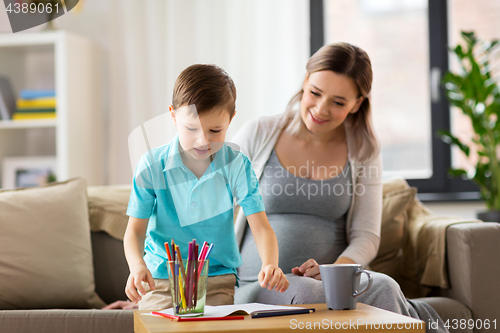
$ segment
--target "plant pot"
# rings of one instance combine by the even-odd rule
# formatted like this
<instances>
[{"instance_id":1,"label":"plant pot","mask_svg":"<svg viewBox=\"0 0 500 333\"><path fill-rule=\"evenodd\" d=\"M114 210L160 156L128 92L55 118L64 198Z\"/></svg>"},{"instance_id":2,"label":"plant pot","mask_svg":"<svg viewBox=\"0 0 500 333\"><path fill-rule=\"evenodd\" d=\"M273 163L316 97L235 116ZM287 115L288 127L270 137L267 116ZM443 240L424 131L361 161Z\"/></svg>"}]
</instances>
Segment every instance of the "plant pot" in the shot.
<instances>
[{"instance_id":1,"label":"plant pot","mask_svg":"<svg viewBox=\"0 0 500 333\"><path fill-rule=\"evenodd\" d=\"M492 211L478 212L477 214L477 218L485 222L496 222L500 223L500 210L490 210Z\"/></svg>"}]
</instances>

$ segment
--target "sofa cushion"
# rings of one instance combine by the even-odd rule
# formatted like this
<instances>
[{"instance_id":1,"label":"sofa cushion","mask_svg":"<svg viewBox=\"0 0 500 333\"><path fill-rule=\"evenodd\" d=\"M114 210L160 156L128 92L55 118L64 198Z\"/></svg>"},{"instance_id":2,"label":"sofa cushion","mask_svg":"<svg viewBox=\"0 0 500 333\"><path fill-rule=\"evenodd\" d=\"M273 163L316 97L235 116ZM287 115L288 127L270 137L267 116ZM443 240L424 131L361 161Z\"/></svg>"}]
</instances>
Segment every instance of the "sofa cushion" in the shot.
<instances>
[{"instance_id":1,"label":"sofa cushion","mask_svg":"<svg viewBox=\"0 0 500 333\"><path fill-rule=\"evenodd\" d=\"M125 232L128 220L126 212L131 190L131 185L113 185L111 186L94 186L88 188L88 195L89 215L91 230L95 232L103 231L107 233L111 236L122 241Z\"/></svg>"},{"instance_id":2,"label":"sofa cushion","mask_svg":"<svg viewBox=\"0 0 500 333\"><path fill-rule=\"evenodd\" d=\"M0 309L84 308L98 308L105 305L95 292L86 191L86 182L82 179L77 178L68 181L35 188L0 191L0 249L0 280L2 284L0 291Z\"/></svg>"},{"instance_id":3,"label":"sofa cushion","mask_svg":"<svg viewBox=\"0 0 500 333\"><path fill-rule=\"evenodd\" d=\"M396 279L400 267L402 258L401 251L406 238L406 231L408 217L407 210L408 207L415 197L416 189L409 187L405 180L399 179L383 182L383 203L381 233L381 240L377 256L370 264L370 268L376 271L385 273Z\"/></svg>"}]
</instances>

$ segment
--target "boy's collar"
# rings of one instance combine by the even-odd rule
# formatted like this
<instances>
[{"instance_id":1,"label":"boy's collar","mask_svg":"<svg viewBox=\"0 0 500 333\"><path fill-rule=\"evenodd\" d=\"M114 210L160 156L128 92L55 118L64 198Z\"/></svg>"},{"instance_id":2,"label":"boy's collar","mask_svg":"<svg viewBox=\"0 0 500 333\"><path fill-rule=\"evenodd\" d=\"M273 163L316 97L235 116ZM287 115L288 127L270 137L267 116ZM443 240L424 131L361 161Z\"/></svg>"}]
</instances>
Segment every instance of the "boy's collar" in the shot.
<instances>
[{"instance_id":1,"label":"boy's collar","mask_svg":"<svg viewBox=\"0 0 500 333\"><path fill-rule=\"evenodd\" d=\"M227 159L225 158L226 156L226 147L225 142L220 149L215 153L213 160L210 164L211 170L211 172L217 171L224 167L225 164Z\"/></svg>"},{"instance_id":2,"label":"boy's collar","mask_svg":"<svg viewBox=\"0 0 500 333\"><path fill-rule=\"evenodd\" d=\"M172 140L169 149L170 147L168 154L165 164L164 170L162 171L167 171L167 170L184 166L183 162L182 164L182 159L180 155L179 146L179 139L177 133Z\"/></svg>"}]
</instances>

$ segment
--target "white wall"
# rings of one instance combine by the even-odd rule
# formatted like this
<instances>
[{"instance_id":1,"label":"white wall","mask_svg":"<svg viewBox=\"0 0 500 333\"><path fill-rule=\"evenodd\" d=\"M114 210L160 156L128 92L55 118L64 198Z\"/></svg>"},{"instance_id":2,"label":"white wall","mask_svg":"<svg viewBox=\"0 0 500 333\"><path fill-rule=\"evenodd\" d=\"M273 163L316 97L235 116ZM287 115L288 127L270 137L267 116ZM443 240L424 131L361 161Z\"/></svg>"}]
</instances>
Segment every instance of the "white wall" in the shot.
<instances>
[{"instance_id":1,"label":"white wall","mask_svg":"<svg viewBox=\"0 0 500 333\"><path fill-rule=\"evenodd\" d=\"M305 73L305 65L309 55L309 37L308 0L181 0L85 0L79 12L70 12L55 20L55 27L88 37L100 44L103 62L102 77L104 102L105 140L109 184L129 183L133 177L128 148L128 136L136 128L146 121L167 112L175 79L184 68L194 63L214 63L224 68L234 80L238 91L236 106L238 112L228 132L228 139L247 121L255 117L283 112L288 101L300 87ZM0 31L11 33L4 7L0 4ZM35 27L26 32L40 31L43 27ZM168 128L169 134L174 129Z\"/></svg>"},{"instance_id":2,"label":"white wall","mask_svg":"<svg viewBox=\"0 0 500 333\"><path fill-rule=\"evenodd\" d=\"M206 5L197 7L197 12L191 14L203 18L198 22L191 21L188 9L177 2L169 0L154 0L167 19L164 25L169 31L163 32L172 43L165 51L173 61L167 62L165 70L165 89L154 94L166 94L155 103L162 108L144 117L140 113L136 116L124 114L122 121L116 119L116 114L124 111L120 109L115 110L115 119L110 119L110 84L120 79L116 72L127 69L116 65L125 57L120 48L120 38L127 37L119 31L129 30L131 35L144 31L145 27L140 25L137 20L119 21L119 17L134 16L133 7L120 8L118 0L85 0L80 12L71 12L55 20L56 27L85 36L99 43L103 60L102 77L105 101L106 142L104 144L108 147L109 167L108 183L129 183L131 178L131 167L128 159L127 134L142 122L166 111L165 107L168 105L174 80L182 68L194 62L215 62L226 68L235 81L238 89L238 116L233 123L229 137L248 119L261 115L281 113L289 98L299 87L308 55L308 32L303 31L293 39L283 40L294 24L307 25L307 1L300 0L248 1L232 2L228 7L226 2L217 0L208 2L219 4L218 8ZM436 215L456 215L468 219L475 218L476 212L486 209L483 203L462 202L460 203L425 203ZM220 9L225 7L227 23L236 27L231 31L226 31L223 37L217 35L205 39L201 32L212 24L214 15L220 18ZM11 33L9 22L3 5L0 5L0 33ZM253 52L252 48L258 45L257 40L267 38L270 48ZM124 128L121 135L117 135L111 141L112 125L117 123ZM284 47L296 49L298 44L299 53L290 52L287 56L283 56ZM116 103L124 102L127 98L118 91L115 95ZM258 76L261 84L249 83L249 76ZM302 7L303 15L291 10L292 6ZM171 55L181 49L183 54L174 59ZM240 54L233 52L231 48L247 53L247 58ZM237 33L237 25L246 25L246 28ZM189 50L195 43L196 49L191 56ZM112 149L122 151L119 155L110 153ZM259 61L251 62L248 58L256 56ZM226 50L222 47L211 47L212 43L225 46ZM35 27L29 31L40 31L42 27ZM288 76L277 76L283 72L288 72ZM182 0L186 3L197 3L190 0ZM211 26L211 31L221 29ZM129 82L133 89L136 82ZM233 42L228 45L227 38ZM139 34L132 38L141 38ZM228 59L227 54L234 54ZM246 62L250 67L244 68ZM200 15L205 11L207 16ZM145 21L154 24L144 17ZM246 15L241 16L243 10Z\"/></svg>"}]
</instances>

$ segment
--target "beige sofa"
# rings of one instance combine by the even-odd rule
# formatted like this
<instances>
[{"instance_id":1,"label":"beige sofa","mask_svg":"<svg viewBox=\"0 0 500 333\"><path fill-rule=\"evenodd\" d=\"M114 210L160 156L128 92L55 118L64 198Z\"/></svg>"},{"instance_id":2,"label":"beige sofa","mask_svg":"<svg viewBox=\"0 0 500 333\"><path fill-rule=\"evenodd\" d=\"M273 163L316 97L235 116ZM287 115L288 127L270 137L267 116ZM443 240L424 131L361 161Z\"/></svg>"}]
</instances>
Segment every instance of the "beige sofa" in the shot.
<instances>
[{"instance_id":1,"label":"beige sofa","mask_svg":"<svg viewBox=\"0 0 500 333\"><path fill-rule=\"evenodd\" d=\"M0 192L0 283L0 329L2 333L17 332L133 332L133 310L98 310L104 304L125 299L124 286L129 272L123 253L122 239L127 219L125 211L131 186L86 187L83 180L75 179L70 181L36 189ZM500 320L500 308L497 304L500 294L500 286L495 284L500 268L500 254L498 243L500 239L500 224L474 221L463 221L455 217L435 217L415 197L415 189L409 188L405 181L397 180L384 184L384 201L382 239L378 257L370 264L371 269L384 272L394 277L401 285L407 296L422 297L436 309L444 319ZM450 332L492 332L492 330L464 330L451 328Z\"/></svg>"}]
</instances>

